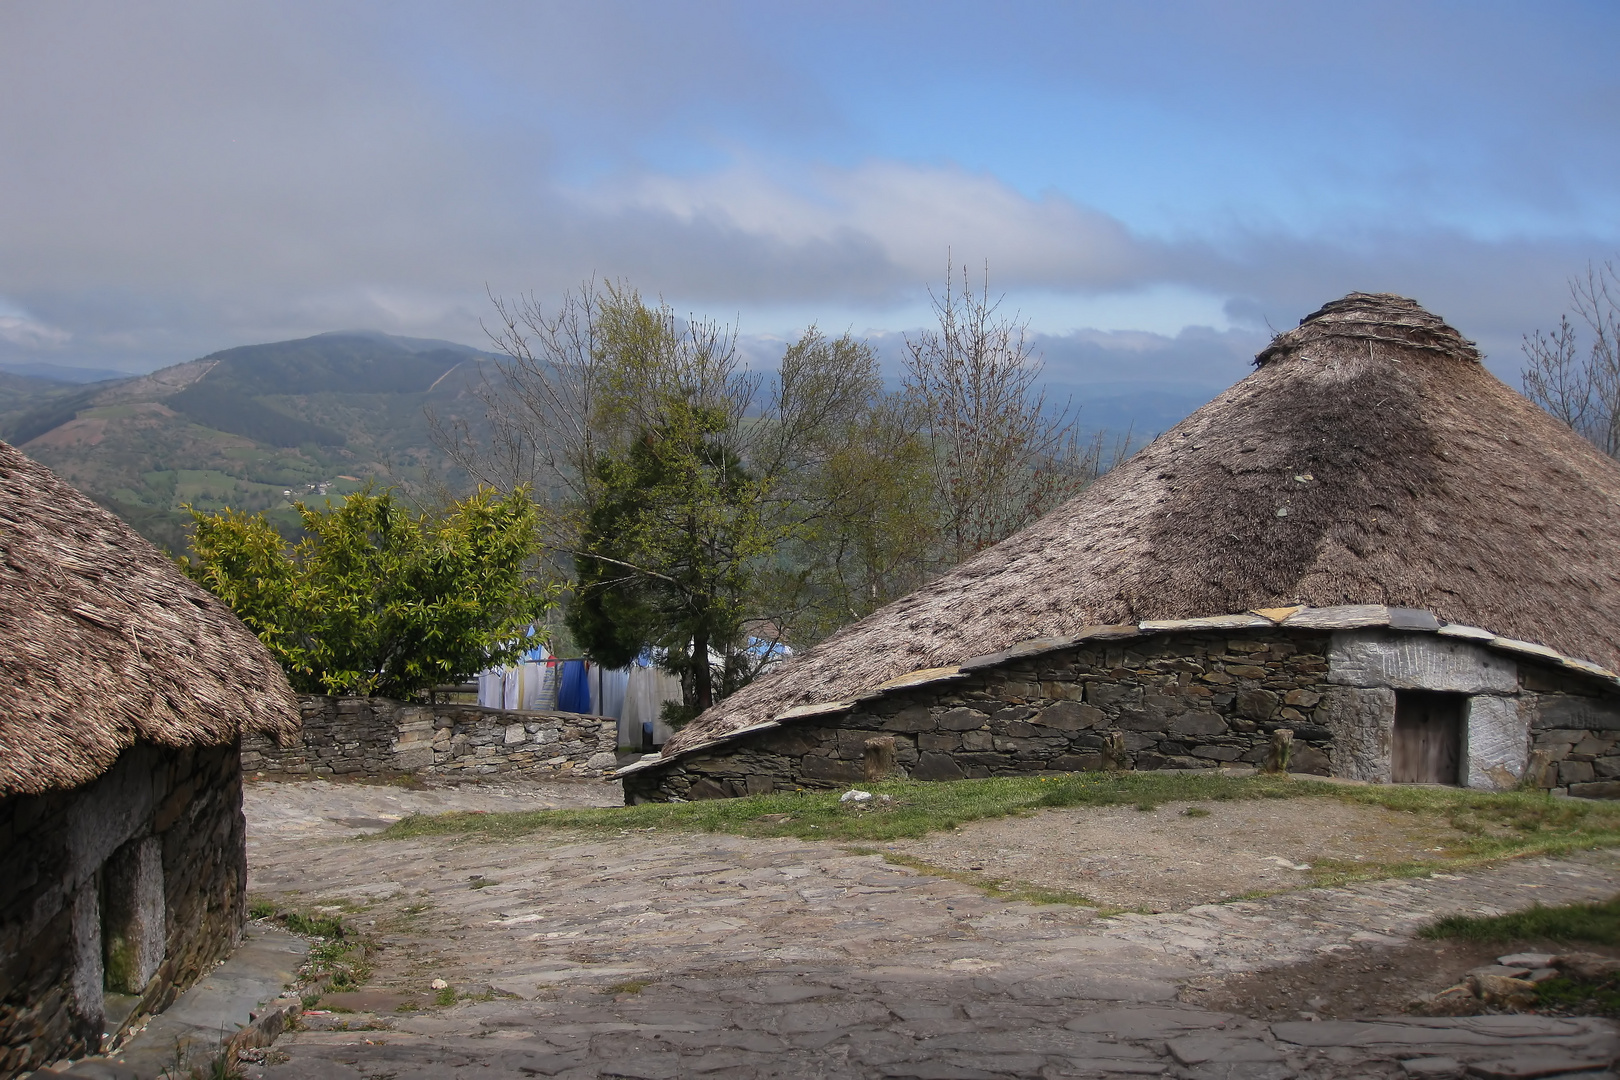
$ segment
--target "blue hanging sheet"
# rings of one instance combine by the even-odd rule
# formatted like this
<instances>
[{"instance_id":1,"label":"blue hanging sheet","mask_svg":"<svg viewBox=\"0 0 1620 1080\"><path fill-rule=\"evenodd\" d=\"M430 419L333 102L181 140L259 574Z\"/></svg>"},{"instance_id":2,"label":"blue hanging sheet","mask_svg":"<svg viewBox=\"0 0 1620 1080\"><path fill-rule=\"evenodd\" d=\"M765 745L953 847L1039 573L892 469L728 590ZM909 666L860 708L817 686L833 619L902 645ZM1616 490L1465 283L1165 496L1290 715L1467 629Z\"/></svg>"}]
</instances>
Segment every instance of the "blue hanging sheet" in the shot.
<instances>
[{"instance_id":1,"label":"blue hanging sheet","mask_svg":"<svg viewBox=\"0 0 1620 1080\"><path fill-rule=\"evenodd\" d=\"M558 711L580 713L589 713L591 708L590 691L585 660L569 660L563 662L557 702Z\"/></svg>"}]
</instances>

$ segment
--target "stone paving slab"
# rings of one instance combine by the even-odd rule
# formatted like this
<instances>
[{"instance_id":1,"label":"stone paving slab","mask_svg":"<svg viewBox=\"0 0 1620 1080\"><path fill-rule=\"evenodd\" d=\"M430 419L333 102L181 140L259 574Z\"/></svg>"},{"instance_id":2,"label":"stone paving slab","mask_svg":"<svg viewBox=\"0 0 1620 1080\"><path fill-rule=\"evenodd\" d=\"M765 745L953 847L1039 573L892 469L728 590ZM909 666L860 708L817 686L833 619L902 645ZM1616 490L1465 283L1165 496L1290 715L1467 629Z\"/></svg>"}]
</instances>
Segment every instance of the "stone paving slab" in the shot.
<instances>
[{"instance_id":1,"label":"stone paving slab","mask_svg":"<svg viewBox=\"0 0 1620 1080\"><path fill-rule=\"evenodd\" d=\"M1613 1024L1525 1017L1265 1024L1181 1004L1177 996L1191 979L1287 964L1369 940L1405 941L1416 927L1452 912L1493 913L1529 904L1606 898L1620 891L1620 861L1611 854L1524 860L1466 874L1357 884L1153 915L1099 916L1090 908L997 901L970 887L832 844L714 835L625 833L611 837L546 834L498 845L456 838L351 841L356 830L327 828L350 815L329 791L303 808L250 807L252 891L314 905L335 897L369 905L355 920L381 942L376 989L419 994L434 977L477 999L419 1012L314 1018L274 1047L286 1059L249 1070L257 1080L439 1076L686 1077L1164 1076L1173 1077L1396 1077L1408 1075L1402 1060L1449 1056L1462 1065L1520 1061L1526 1053L1578 1064L1620 1053ZM321 836L297 826L297 813L318 814L327 824Z\"/></svg>"}]
</instances>

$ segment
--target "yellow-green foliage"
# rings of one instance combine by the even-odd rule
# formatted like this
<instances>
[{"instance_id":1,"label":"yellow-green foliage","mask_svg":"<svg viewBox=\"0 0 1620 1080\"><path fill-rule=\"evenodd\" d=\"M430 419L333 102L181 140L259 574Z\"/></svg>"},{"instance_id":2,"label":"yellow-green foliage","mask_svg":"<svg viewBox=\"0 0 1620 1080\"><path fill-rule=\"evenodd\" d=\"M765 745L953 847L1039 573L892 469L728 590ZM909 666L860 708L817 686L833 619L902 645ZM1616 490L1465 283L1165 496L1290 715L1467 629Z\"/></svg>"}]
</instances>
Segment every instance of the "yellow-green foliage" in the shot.
<instances>
[{"instance_id":1,"label":"yellow-green foliage","mask_svg":"<svg viewBox=\"0 0 1620 1080\"><path fill-rule=\"evenodd\" d=\"M517 655L528 628L554 604L556 587L536 580L529 568L539 550L536 508L523 489L505 496L482 488L437 517L409 514L390 491L375 493L368 487L331 509L297 506L307 538L290 549L264 517L227 510L214 515L193 511L195 560L181 559L184 571L224 600L270 649L299 691L409 697L434 684L456 681Z\"/></svg>"}]
</instances>

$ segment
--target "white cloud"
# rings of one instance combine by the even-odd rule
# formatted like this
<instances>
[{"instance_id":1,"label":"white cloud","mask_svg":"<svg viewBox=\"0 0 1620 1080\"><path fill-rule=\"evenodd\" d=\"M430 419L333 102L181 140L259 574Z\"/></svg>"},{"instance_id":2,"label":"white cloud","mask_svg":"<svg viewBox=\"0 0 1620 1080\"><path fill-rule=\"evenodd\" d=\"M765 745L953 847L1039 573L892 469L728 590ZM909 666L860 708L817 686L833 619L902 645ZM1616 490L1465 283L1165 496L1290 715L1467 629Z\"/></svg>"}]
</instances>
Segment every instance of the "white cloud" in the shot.
<instances>
[{"instance_id":1,"label":"white cloud","mask_svg":"<svg viewBox=\"0 0 1620 1080\"><path fill-rule=\"evenodd\" d=\"M0 340L11 352L64 350L93 363L176 362L230 345L361 326L481 344L486 289L551 297L588 276L622 276L686 309L743 319L743 331L790 335L812 319L829 330L902 329L928 321L926 286L939 283L947 258L991 271L991 288L1048 333L1083 327L1152 331L1176 341L1183 326L1279 328L1351 288L1412 294L1511 363L1520 333L1557 319L1565 276L1609 252L1587 235L1530 240L1450 232L1419 216L1388 227L1313 234L1201 217L1199 233L1148 236L1078 195L1024 190L999 175L879 146L854 164L828 164L859 141L796 139L793 132L842 133L834 96L750 37L732 8L662 15L655 6L481 5L442 19L446 34L380 7L288 3L274 8L164 0L136 7L90 7L63 0L0 13L0 234L0 290L20 306L0 313ZM678 168L636 142L657 136L702 144ZM721 107L752 118L719 133L674 120ZM1181 42L1200 63L1227 64L1200 41ZM1181 353L1143 348L1144 366Z\"/></svg>"},{"instance_id":2,"label":"white cloud","mask_svg":"<svg viewBox=\"0 0 1620 1080\"><path fill-rule=\"evenodd\" d=\"M941 276L949 246L956 261L977 267L988 261L996 281L1004 286L1035 284L1095 290L1128 288L1142 283L1155 260L1155 245L1133 236L1119 221L1055 193L1031 200L992 175L970 173L952 166L930 166L891 160L872 160L850 169L821 167L800 175L791 185L778 177L789 170L785 162L773 170L749 162L695 177L645 174L623 184L574 194L581 204L607 220L629 211L664 216L687 227L710 226L791 248L858 240L873 245L899 279L915 285Z\"/></svg>"},{"instance_id":3,"label":"white cloud","mask_svg":"<svg viewBox=\"0 0 1620 1080\"><path fill-rule=\"evenodd\" d=\"M0 300L0 342L30 350L54 350L66 345L73 338L71 332L31 317L27 312L15 306Z\"/></svg>"}]
</instances>

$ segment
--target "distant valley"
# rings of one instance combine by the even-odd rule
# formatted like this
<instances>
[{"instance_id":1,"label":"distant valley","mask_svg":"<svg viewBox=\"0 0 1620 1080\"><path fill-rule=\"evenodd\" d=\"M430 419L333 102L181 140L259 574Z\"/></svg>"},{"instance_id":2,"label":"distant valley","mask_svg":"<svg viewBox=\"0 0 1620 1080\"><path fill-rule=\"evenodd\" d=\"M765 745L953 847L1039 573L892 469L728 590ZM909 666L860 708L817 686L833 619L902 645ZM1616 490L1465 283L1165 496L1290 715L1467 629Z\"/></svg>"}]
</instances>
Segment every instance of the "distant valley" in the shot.
<instances>
[{"instance_id":1,"label":"distant valley","mask_svg":"<svg viewBox=\"0 0 1620 1080\"><path fill-rule=\"evenodd\" d=\"M433 442L425 410L481 421L483 407L472 394L491 355L450 342L395 337L373 332L334 332L298 340L233 348L145 375L87 382L73 369L0 370L0 438L18 446L171 552L184 552L189 517L182 509L263 511L289 537L300 532L292 501L341 497L374 479L385 484L418 481L430 475L456 482L450 463ZM1084 433L1103 431L1109 445L1129 431L1135 448L1200 406L1213 391L1126 383L1082 385L1049 384L1049 401L1073 401Z\"/></svg>"},{"instance_id":2,"label":"distant valley","mask_svg":"<svg viewBox=\"0 0 1620 1080\"><path fill-rule=\"evenodd\" d=\"M482 413L469 393L488 354L448 342L401 338L368 332L337 332L294 341L234 348L146 375L75 385L34 374L0 371L0 437L24 450L170 551L185 550L185 507L265 511L284 532L295 533L299 525L291 501L347 494L372 477L386 483L446 474L448 463L432 442L425 407L445 415Z\"/></svg>"}]
</instances>

